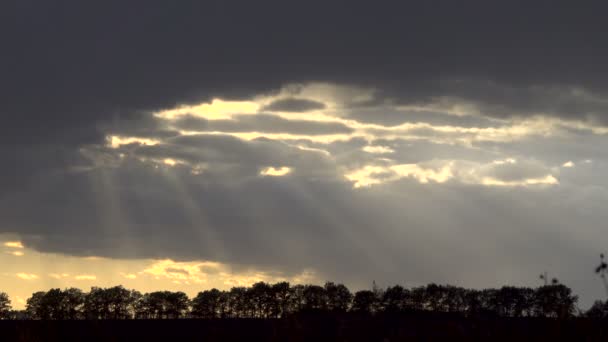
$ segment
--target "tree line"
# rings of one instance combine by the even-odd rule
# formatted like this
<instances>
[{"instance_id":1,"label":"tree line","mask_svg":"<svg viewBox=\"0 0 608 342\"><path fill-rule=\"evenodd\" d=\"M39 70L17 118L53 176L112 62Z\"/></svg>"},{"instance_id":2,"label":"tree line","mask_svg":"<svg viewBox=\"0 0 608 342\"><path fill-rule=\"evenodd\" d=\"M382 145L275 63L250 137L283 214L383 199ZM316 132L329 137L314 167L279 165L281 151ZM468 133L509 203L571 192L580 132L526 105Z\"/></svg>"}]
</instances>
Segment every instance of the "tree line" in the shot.
<instances>
[{"instance_id":1,"label":"tree line","mask_svg":"<svg viewBox=\"0 0 608 342\"><path fill-rule=\"evenodd\" d=\"M578 299L567 286L555 283L534 288L506 286L499 289L466 289L458 286L432 284L410 288L397 285L382 289L375 286L370 290L350 291L345 285L328 282L323 286L315 285L290 285L287 281L273 284L258 282L249 287L234 287L227 291L213 289L200 292L193 298L189 298L184 292L158 291L144 294L118 286L106 288L92 287L88 293L76 288L54 289L34 293L27 301L26 309L21 311L11 310L9 297L4 293L0 293L0 317L6 319L64 320L87 319L168 319L191 318L282 318L293 314L309 312L376 314L383 313L426 312L456 313L467 316L482 315L497 317L546 317L563 318L581 315L599 318L608 316L608 303L599 301L585 313L579 312L576 305Z\"/></svg>"}]
</instances>

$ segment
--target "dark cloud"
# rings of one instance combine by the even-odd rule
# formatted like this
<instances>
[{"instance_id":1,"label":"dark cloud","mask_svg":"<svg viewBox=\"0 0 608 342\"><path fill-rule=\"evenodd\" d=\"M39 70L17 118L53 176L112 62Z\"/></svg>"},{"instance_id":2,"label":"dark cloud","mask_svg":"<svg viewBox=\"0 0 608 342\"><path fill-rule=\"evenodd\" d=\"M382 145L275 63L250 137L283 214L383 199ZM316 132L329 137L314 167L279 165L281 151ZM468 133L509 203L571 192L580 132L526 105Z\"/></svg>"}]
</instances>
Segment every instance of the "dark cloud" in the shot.
<instances>
[{"instance_id":1,"label":"dark cloud","mask_svg":"<svg viewBox=\"0 0 608 342\"><path fill-rule=\"evenodd\" d=\"M541 2L533 4L516 1L498 4L475 1L465 4L397 3L372 6L367 3L287 5L276 0L254 5L228 1L184 1L172 5L157 0L142 2L105 1L97 4L67 1L50 4L43 1L3 1L2 39L5 52L1 57L0 110L4 118L0 137L17 139L34 126L46 127L48 138L73 137L75 131L82 131L87 139L91 139L90 124L126 111L158 109L214 97L240 98L275 90L284 83L318 81L366 85L408 102L423 101L431 96L448 95L454 88L443 81L469 79L524 91L532 86L554 88L580 86L605 96L605 60L608 54L604 42L606 4L576 5L566 1ZM485 86L480 86L482 94L472 93L472 100L483 100ZM60 130L67 125L74 128L69 135Z\"/></svg>"},{"instance_id":2,"label":"dark cloud","mask_svg":"<svg viewBox=\"0 0 608 342\"><path fill-rule=\"evenodd\" d=\"M287 98L274 101L263 108L263 110L270 111L297 112L305 112L315 110L320 110L325 108L325 104L320 102L306 99L291 98Z\"/></svg>"},{"instance_id":3,"label":"dark cloud","mask_svg":"<svg viewBox=\"0 0 608 342\"><path fill-rule=\"evenodd\" d=\"M306 135L316 135L347 134L352 133L352 129L345 125L340 123L285 119L278 116L266 114L257 114L255 115L236 115L231 119L209 120L192 116L188 116L180 118L171 123L172 126L183 130L194 131L244 132L283 133Z\"/></svg>"}]
</instances>

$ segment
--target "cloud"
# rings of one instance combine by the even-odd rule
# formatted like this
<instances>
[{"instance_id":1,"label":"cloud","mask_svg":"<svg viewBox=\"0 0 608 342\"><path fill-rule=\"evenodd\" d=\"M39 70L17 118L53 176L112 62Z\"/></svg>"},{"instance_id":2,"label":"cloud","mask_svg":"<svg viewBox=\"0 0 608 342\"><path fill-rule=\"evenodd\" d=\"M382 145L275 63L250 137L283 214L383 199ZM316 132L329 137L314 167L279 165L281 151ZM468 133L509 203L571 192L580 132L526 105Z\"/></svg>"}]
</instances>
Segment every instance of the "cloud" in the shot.
<instances>
[{"instance_id":1,"label":"cloud","mask_svg":"<svg viewBox=\"0 0 608 342\"><path fill-rule=\"evenodd\" d=\"M186 270L178 268L169 267L165 269L166 272L171 273L176 273L183 274L187 276L189 275L189 272Z\"/></svg>"},{"instance_id":2,"label":"cloud","mask_svg":"<svg viewBox=\"0 0 608 342\"><path fill-rule=\"evenodd\" d=\"M367 165L360 169L354 170L346 174L346 178L353 182L355 188L396 181L402 178L412 178L423 184L432 183L442 183L452 180L468 184L477 184L489 186L519 186L552 185L560 183L551 173L553 171L536 161L518 161L511 158L503 160L495 160L487 164L458 160L432 160L419 164L403 164Z\"/></svg>"},{"instance_id":3,"label":"cloud","mask_svg":"<svg viewBox=\"0 0 608 342\"><path fill-rule=\"evenodd\" d=\"M7 241L9 242L5 242L4 245L5 247L14 248L22 249L24 248L23 244L19 241Z\"/></svg>"},{"instance_id":4,"label":"cloud","mask_svg":"<svg viewBox=\"0 0 608 342\"><path fill-rule=\"evenodd\" d=\"M273 167L267 167L269 168L264 168L260 173L261 175L268 176L283 176L291 172L291 169L288 167L281 167L277 168Z\"/></svg>"},{"instance_id":5,"label":"cloud","mask_svg":"<svg viewBox=\"0 0 608 342\"><path fill-rule=\"evenodd\" d=\"M282 112L304 112L316 110L320 110L325 109L325 105L323 103L312 100L305 99L291 98L283 99L276 100L263 108L263 110L269 111Z\"/></svg>"},{"instance_id":6,"label":"cloud","mask_svg":"<svg viewBox=\"0 0 608 342\"><path fill-rule=\"evenodd\" d=\"M368 145L363 148L363 151L370 153L379 154L389 154L395 152L389 147L378 145Z\"/></svg>"},{"instance_id":7,"label":"cloud","mask_svg":"<svg viewBox=\"0 0 608 342\"><path fill-rule=\"evenodd\" d=\"M35 280L39 278L36 274L24 273L17 273L16 276L21 279L26 280Z\"/></svg>"},{"instance_id":8,"label":"cloud","mask_svg":"<svg viewBox=\"0 0 608 342\"><path fill-rule=\"evenodd\" d=\"M347 134L353 132L353 129L341 123L331 122L321 122L309 120L290 120L277 116L265 114L259 114L255 115L233 115L231 120L220 119L216 120L209 120L192 116L183 116L171 123L172 127L187 131L195 131L202 132L206 131L231 132L252 132L275 133L284 133L306 135L316 135Z\"/></svg>"},{"instance_id":9,"label":"cloud","mask_svg":"<svg viewBox=\"0 0 608 342\"><path fill-rule=\"evenodd\" d=\"M66 273L50 273L49 276L50 277L54 279L61 279L69 277L70 275Z\"/></svg>"},{"instance_id":10,"label":"cloud","mask_svg":"<svg viewBox=\"0 0 608 342\"><path fill-rule=\"evenodd\" d=\"M86 275L78 275L74 276L74 279L80 281L88 281L95 280L98 278L94 275L88 275L84 274Z\"/></svg>"}]
</instances>

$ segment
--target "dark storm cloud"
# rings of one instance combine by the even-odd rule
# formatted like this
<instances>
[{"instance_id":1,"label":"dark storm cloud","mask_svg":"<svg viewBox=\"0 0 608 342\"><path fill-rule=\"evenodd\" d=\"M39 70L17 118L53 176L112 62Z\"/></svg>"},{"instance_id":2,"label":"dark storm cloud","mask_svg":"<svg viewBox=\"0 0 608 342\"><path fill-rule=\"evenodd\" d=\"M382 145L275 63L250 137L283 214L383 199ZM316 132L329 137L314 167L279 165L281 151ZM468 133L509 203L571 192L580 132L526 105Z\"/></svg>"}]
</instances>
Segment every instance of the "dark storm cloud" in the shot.
<instances>
[{"instance_id":1,"label":"dark storm cloud","mask_svg":"<svg viewBox=\"0 0 608 342\"><path fill-rule=\"evenodd\" d=\"M311 100L305 99L291 98L287 98L274 101L263 108L263 110L270 111L298 112L305 112L315 110L320 110L326 107L323 103Z\"/></svg>"},{"instance_id":2,"label":"dark storm cloud","mask_svg":"<svg viewBox=\"0 0 608 342\"><path fill-rule=\"evenodd\" d=\"M278 116L265 114L257 114L255 115L234 115L232 119L209 120L192 116L188 116L180 118L171 123L172 126L187 131L209 131L232 132L252 132L275 133L284 133L306 135L314 135L347 134L352 133L352 129L343 124L334 122L326 122L299 120L289 120Z\"/></svg>"},{"instance_id":3,"label":"dark storm cloud","mask_svg":"<svg viewBox=\"0 0 608 342\"><path fill-rule=\"evenodd\" d=\"M288 4L277 1L254 3L223 1L182 1L171 5L158 0L141 2L107 1L94 3L75 1L3 1L1 30L4 52L1 57L0 111L4 117L1 134L5 141L14 141L35 126L47 128L46 140L57 139L82 131L84 141L94 135L90 124L135 109L157 109L214 97L239 98L275 90L283 84L291 82L323 81L374 86L383 94L407 102L423 102L433 96L448 96L454 89L447 80L476 80L523 91L532 86L555 88L581 86L605 97L607 86L605 79L608 50L604 42L606 4L600 3L574 5L566 1L536 2L509 1L498 4L479 1L467 2L414 2L373 5L366 2ZM480 93L465 94L470 100L495 102L495 94L484 94L486 86L481 86ZM508 98L498 104L508 107L514 104ZM567 110L567 116L577 116L578 110ZM603 111L585 110L598 116L603 117ZM537 106L551 105L541 100ZM61 130L72 127L71 134Z\"/></svg>"}]
</instances>

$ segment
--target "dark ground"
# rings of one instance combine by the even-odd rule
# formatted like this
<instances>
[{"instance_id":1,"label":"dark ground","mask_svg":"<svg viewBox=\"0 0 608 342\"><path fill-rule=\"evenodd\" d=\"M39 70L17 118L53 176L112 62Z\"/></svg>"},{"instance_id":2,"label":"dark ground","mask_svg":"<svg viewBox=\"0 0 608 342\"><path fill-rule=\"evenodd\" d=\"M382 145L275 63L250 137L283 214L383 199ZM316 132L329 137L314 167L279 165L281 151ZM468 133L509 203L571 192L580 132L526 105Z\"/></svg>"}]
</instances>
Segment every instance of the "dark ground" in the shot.
<instances>
[{"instance_id":1,"label":"dark ground","mask_svg":"<svg viewBox=\"0 0 608 342\"><path fill-rule=\"evenodd\" d=\"M175 320L34 321L0 321L0 341L216 341L380 341L435 340L533 340L608 341L608 321L604 321L576 318L565 320L557 320L542 318L466 318L457 316L439 315L414 316L410 315L388 315L373 317L368 317L349 315L338 316L324 315L303 315L282 319L224 319L202 320L185 319Z\"/></svg>"}]
</instances>

